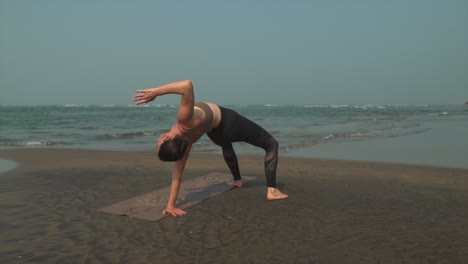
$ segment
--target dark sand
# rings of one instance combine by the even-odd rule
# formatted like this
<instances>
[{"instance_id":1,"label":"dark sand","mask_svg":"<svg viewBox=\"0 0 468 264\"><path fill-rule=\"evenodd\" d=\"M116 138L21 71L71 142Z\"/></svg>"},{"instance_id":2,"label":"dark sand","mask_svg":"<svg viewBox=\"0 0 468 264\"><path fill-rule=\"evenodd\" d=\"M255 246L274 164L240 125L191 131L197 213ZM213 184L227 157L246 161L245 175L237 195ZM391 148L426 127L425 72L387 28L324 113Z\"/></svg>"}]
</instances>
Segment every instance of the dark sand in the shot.
<instances>
[{"instance_id":1,"label":"dark sand","mask_svg":"<svg viewBox=\"0 0 468 264\"><path fill-rule=\"evenodd\" d=\"M25 150L1 150L0 157L17 161L20 167L0 175L0 263L328 263L467 263L468 257L468 170L404 165L288 158L281 158L278 173L279 187L291 196L287 200L266 202L262 157L240 157L242 174L260 177L243 188L232 190L188 208L188 214L179 218L168 217L156 222L135 219L97 212L98 208L170 185L171 164L159 162L151 152L123 152L39 149ZM215 171L228 173L221 156L197 154L191 156L184 177L189 179Z\"/></svg>"}]
</instances>

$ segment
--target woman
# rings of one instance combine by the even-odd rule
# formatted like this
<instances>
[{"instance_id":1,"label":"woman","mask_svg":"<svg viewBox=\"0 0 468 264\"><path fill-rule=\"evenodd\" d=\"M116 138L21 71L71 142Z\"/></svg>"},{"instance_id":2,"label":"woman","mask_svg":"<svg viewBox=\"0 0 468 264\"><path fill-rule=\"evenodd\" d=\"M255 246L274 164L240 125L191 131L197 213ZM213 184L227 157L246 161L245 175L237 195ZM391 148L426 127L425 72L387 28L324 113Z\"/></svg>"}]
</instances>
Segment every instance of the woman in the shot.
<instances>
[{"instance_id":1,"label":"woman","mask_svg":"<svg viewBox=\"0 0 468 264\"><path fill-rule=\"evenodd\" d=\"M239 170L237 158L231 143L242 141L264 149L266 153L265 158L265 172L267 180L267 200L285 199L289 196L276 188L276 172L278 157L278 142L266 131L258 125L230 109L224 108L212 103L195 103L192 81L180 81L153 88L137 91L133 101L138 105L153 101L156 97L168 94L181 94L181 100L176 122L169 132L162 134L157 141L157 150L159 158L164 161L176 161L173 169L170 195L167 206L163 213L175 216L185 215L185 211L175 207L181 179L191 147L204 133L216 144L222 147L223 156L234 178L234 186L242 187L242 183Z\"/></svg>"}]
</instances>

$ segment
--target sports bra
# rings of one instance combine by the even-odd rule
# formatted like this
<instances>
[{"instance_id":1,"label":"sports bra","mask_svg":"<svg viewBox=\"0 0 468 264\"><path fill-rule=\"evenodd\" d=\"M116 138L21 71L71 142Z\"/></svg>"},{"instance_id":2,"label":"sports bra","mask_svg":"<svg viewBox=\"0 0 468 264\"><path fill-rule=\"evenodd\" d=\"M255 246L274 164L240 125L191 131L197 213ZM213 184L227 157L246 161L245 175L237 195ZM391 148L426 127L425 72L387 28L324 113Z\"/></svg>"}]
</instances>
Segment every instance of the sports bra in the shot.
<instances>
[{"instance_id":1,"label":"sports bra","mask_svg":"<svg viewBox=\"0 0 468 264\"><path fill-rule=\"evenodd\" d=\"M196 102L194 105L202 109L205 114L205 118L204 122L205 128L206 131L210 131L212 129L213 123L213 114L212 110L209 106L209 105L203 102Z\"/></svg>"}]
</instances>

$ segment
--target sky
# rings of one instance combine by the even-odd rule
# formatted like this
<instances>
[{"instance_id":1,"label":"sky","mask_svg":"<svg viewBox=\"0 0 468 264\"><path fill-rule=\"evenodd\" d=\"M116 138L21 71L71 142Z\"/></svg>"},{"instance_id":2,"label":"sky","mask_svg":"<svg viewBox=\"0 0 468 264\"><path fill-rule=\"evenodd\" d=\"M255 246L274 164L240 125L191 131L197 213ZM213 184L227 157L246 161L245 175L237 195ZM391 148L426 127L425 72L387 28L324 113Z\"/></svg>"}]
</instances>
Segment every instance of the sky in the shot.
<instances>
[{"instance_id":1,"label":"sky","mask_svg":"<svg viewBox=\"0 0 468 264\"><path fill-rule=\"evenodd\" d=\"M404 105L457 104L468 101L468 0L436 0L321 0L313 1L287 0L187 1L55 0L0 0L0 105L88 104L109 105L131 105L134 90L155 87L170 82L189 79L194 83L196 101L208 101L220 104L343 104ZM174 94L155 99L154 104L177 104L180 98Z\"/></svg>"}]
</instances>

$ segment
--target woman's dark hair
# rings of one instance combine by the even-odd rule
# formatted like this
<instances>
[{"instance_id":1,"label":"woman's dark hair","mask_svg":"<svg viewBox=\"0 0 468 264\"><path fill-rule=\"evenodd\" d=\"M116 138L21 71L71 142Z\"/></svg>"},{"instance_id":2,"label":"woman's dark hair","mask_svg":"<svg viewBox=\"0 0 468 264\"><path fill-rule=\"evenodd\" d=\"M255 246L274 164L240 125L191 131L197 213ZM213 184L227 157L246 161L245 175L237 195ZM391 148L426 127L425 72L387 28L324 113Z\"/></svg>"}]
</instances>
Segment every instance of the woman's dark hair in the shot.
<instances>
[{"instance_id":1,"label":"woman's dark hair","mask_svg":"<svg viewBox=\"0 0 468 264\"><path fill-rule=\"evenodd\" d=\"M159 159L162 161L176 161L180 160L183 156L187 147L187 143L185 139L181 136L177 136L171 140L167 140L160 145L158 153Z\"/></svg>"}]
</instances>

